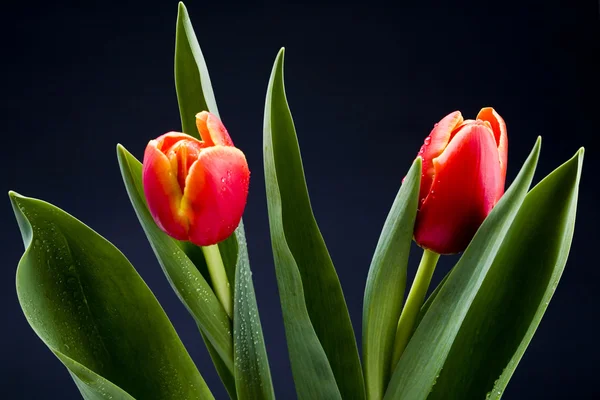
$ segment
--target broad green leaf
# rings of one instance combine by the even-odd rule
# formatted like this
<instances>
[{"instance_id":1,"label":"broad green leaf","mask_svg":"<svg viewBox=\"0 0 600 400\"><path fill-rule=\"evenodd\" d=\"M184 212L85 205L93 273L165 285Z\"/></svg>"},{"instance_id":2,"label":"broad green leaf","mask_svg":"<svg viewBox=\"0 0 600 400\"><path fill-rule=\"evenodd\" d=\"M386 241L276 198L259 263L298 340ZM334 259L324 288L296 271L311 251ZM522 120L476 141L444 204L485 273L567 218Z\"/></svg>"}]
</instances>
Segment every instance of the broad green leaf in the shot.
<instances>
[{"instance_id":1,"label":"broad green leaf","mask_svg":"<svg viewBox=\"0 0 600 400\"><path fill-rule=\"evenodd\" d=\"M183 132L200 139L196 128L195 115L200 112L206 110L218 116L219 115L207 67L186 8L184 4L180 1L178 12L175 49L175 82L181 118Z\"/></svg>"},{"instance_id":2,"label":"broad green leaf","mask_svg":"<svg viewBox=\"0 0 600 400\"><path fill-rule=\"evenodd\" d=\"M302 399L365 399L364 385L355 337L340 284L332 262L312 212L307 190L297 138L291 114L286 100L283 77L284 52L282 48L277 57L270 78L266 99L264 126L264 156L266 189L271 236L277 279L292 369L298 395Z\"/></svg>"},{"instance_id":3,"label":"broad green leaf","mask_svg":"<svg viewBox=\"0 0 600 400\"><path fill-rule=\"evenodd\" d=\"M147 207L143 190L141 172L142 164L122 146L118 144L117 151L120 168L128 194L139 220L159 262L173 289L194 318L205 336L210 342L229 370L233 372L233 340L231 332L231 322L222 306L205 278L184 250L189 252L194 250L183 242L178 241L165 234L155 223ZM190 256L195 257L193 251Z\"/></svg>"},{"instance_id":4,"label":"broad green leaf","mask_svg":"<svg viewBox=\"0 0 600 400\"><path fill-rule=\"evenodd\" d=\"M466 315L431 394L428 399L463 399L480 398L499 399L533 336L547 307L565 267L573 235L579 184L584 151L579 151L573 158L561 166L543 180L528 193Z\"/></svg>"},{"instance_id":5,"label":"broad green leaf","mask_svg":"<svg viewBox=\"0 0 600 400\"><path fill-rule=\"evenodd\" d=\"M110 243L87 226L63 211L43 201L21 196L11 192L10 196L26 249L18 267L16 281L18 298L27 320L35 332L68 369L84 399L208 399L213 397L156 298L122 253Z\"/></svg>"},{"instance_id":6,"label":"broad green leaf","mask_svg":"<svg viewBox=\"0 0 600 400\"><path fill-rule=\"evenodd\" d=\"M234 287L234 327L233 348L235 364L234 373L238 399L270 399L274 397L267 356L253 286L243 223L241 222L234 234L218 245L230 284ZM177 26L175 58L175 80L183 132L199 138L194 116L200 111L207 110L219 117L219 114L213 92L207 67L187 11L183 3L179 3ZM190 244L182 244L199 268L206 268L204 257L199 248ZM215 365L226 387L230 384L230 379L215 360ZM240 283L236 282L239 277L244 280ZM205 274L206 281L210 282L209 276ZM228 365L230 360L223 360ZM230 395L233 391L228 387Z\"/></svg>"},{"instance_id":7,"label":"broad green leaf","mask_svg":"<svg viewBox=\"0 0 600 400\"><path fill-rule=\"evenodd\" d=\"M417 211L421 169L421 158L416 158L397 195L383 228L372 260L367 279L363 309L363 364L368 399L382 399L391 374L390 367L394 340L404 298L407 264L413 235L414 223Z\"/></svg>"},{"instance_id":8,"label":"broad green leaf","mask_svg":"<svg viewBox=\"0 0 600 400\"><path fill-rule=\"evenodd\" d=\"M534 147L514 182L488 216L474 237L426 313L414 333L394 371L384 398L385 400L402 399L425 399L435 384L461 326L475 297L481 286L524 199L532 180L538 158L541 140L538 138Z\"/></svg>"}]
</instances>

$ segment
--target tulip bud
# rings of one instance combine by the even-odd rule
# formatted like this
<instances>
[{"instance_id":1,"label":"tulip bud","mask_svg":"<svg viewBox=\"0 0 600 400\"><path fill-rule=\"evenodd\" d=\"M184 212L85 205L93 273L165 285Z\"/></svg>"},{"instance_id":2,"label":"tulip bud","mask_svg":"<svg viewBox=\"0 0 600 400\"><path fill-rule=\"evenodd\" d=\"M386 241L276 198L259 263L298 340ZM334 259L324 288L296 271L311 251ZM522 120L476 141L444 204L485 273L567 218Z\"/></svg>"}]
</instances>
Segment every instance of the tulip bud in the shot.
<instances>
[{"instance_id":1,"label":"tulip bud","mask_svg":"<svg viewBox=\"0 0 600 400\"><path fill-rule=\"evenodd\" d=\"M144 191L150 212L158 226L169 235L179 240L188 240L200 246L214 245L230 236L239 224L247 199L250 172L243 152L234 147L227 131L219 119L211 113L204 111L196 115L197 127L202 140L177 132L169 132L149 142L145 150L142 175Z\"/></svg>"},{"instance_id":2,"label":"tulip bud","mask_svg":"<svg viewBox=\"0 0 600 400\"><path fill-rule=\"evenodd\" d=\"M414 236L416 243L422 247L441 254L457 253L465 249L483 221L504 193L507 158L507 136L505 122L493 108L483 108L479 113L476 120L464 120L459 111L453 112L436 124L417 155L422 158L422 174L419 198L419 207L415 224Z\"/></svg>"}]
</instances>

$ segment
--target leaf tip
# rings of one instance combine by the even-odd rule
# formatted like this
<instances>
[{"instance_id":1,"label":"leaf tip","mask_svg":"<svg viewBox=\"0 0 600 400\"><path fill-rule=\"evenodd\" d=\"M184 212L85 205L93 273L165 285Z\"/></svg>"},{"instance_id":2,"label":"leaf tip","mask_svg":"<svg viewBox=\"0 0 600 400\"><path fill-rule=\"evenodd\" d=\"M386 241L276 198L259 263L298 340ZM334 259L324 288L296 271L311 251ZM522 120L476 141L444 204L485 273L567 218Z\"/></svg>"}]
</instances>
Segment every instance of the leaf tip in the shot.
<instances>
[{"instance_id":1,"label":"leaf tip","mask_svg":"<svg viewBox=\"0 0 600 400\"><path fill-rule=\"evenodd\" d=\"M532 150L528 159L531 158L534 160L534 164L537 164L541 150L542 137L539 135L536 140Z\"/></svg>"},{"instance_id":2,"label":"leaf tip","mask_svg":"<svg viewBox=\"0 0 600 400\"><path fill-rule=\"evenodd\" d=\"M117 160L118 158L119 163L121 163L125 156L125 154L126 150L124 146L119 143L116 146Z\"/></svg>"},{"instance_id":3,"label":"leaf tip","mask_svg":"<svg viewBox=\"0 0 600 400\"><path fill-rule=\"evenodd\" d=\"M423 157L419 156L414 160L413 165L414 165L420 169L422 168L422 158Z\"/></svg>"},{"instance_id":4,"label":"leaf tip","mask_svg":"<svg viewBox=\"0 0 600 400\"><path fill-rule=\"evenodd\" d=\"M12 200L10 201L16 200L16 198L24 197L22 196L16 192L12 190L9 190L8 192L9 198Z\"/></svg>"},{"instance_id":5,"label":"leaf tip","mask_svg":"<svg viewBox=\"0 0 600 400\"><path fill-rule=\"evenodd\" d=\"M19 207L25 201L29 200L31 199L18 193L12 190L9 190L8 193L10 200L14 207Z\"/></svg>"},{"instance_id":6,"label":"leaf tip","mask_svg":"<svg viewBox=\"0 0 600 400\"><path fill-rule=\"evenodd\" d=\"M27 216L24 212L23 207L23 200L30 200L30 198L21 195L14 191L10 190L8 193L19 228L21 232L23 242L26 248L28 248L31 242L32 236L32 231L31 224Z\"/></svg>"},{"instance_id":7,"label":"leaf tip","mask_svg":"<svg viewBox=\"0 0 600 400\"><path fill-rule=\"evenodd\" d=\"M580 147L576 153L573 158L577 159L578 168L579 174L581 170L582 169L585 151L585 149L584 147Z\"/></svg>"},{"instance_id":8,"label":"leaf tip","mask_svg":"<svg viewBox=\"0 0 600 400\"><path fill-rule=\"evenodd\" d=\"M117 157L120 160L118 161L126 160L129 155L130 157L131 153L121 144L119 143L116 145Z\"/></svg>"},{"instance_id":9,"label":"leaf tip","mask_svg":"<svg viewBox=\"0 0 600 400\"><path fill-rule=\"evenodd\" d=\"M285 47L281 47L277 55L276 59L275 64L278 69L283 69L283 64L285 56Z\"/></svg>"}]
</instances>

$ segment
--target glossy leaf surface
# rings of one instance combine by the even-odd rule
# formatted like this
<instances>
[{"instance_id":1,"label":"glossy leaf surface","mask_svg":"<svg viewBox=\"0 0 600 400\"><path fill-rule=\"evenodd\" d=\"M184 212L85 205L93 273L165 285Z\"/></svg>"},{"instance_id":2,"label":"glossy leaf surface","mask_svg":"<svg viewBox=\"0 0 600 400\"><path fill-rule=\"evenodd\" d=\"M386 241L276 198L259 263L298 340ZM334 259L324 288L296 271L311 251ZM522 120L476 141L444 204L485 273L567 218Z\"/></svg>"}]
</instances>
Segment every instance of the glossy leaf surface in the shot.
<instances>
[{"instance_id":1,"label":"glossy leaf surface","mask_svg":"<svg viewBox=\"0 0 600 400\"><path fill-rule=\"evenodd\" d=\"M573 235L579 184L584 151L580 151L570 160L554 171L528 193L497 254L462 324L431 394L427 399L455 399L478 398L499 399L533 336L556 288L565 266Z\"/></svg>"},{"instance_id":2,"label":"glossy leaf surface","mask_svg":"<svg viewBox=\"0 0 600 400\"><path fill-rule=\"evenodd\" d=\"M416 329L394 371L384 398L386 400L401 398L414 399L425 399L433 388L446 360L453 343L475 297L480 288L525 197L532 180L539 155L540 141L539 138L514 182L480 227L475 236L452 271Z\"/></svg>"},{"instance_id":3,"label":"glossy leaf surface","mask_svg":"<svg viewBox=\"0 0 600 400\"><path fill-rule=\"evenodd\" d=\"M233 325L234 329L234 375L238 399L270 399L274 397L269 367L253 285L244 228L242 220L234 234L218 245L226 268L228 280L233 287L234 305ZM218 116L219 115L206 64L187 11L184 5L180 2L177 26L175 65L175 79L183 132L198 137L195 122L195 114L205 109ZM199 255L197 264L204 265L203 256ZM230 378L221 374L224 382ZM236 282L240 276L243 282ZM188 248L194 246L187 244Z\"/></svg>"},{"instance_id":4,"label":"glossy leaf surface","mask_svg":"<svg viewBox=\"0 0 600 400\"><path fill-rule=\"evenodd\" d=\"M175 50L175 82L183 132L200 139L196 126L195 114L205 110L219 116L217 106L212 88L207 66L197 39L187 10L184 4L180 1L178 11Z\"/></svg>"},{"instance_id":5,"label":"glossy leaf surface","mask_svg":"<svg viewBox=\"0 0 600 400\"><path fill-rule=\"evenodd\" d=\"M332 262L312 212L307 190L297 138L291 114L286 100L283 77L283 59L284 53L282 48L276 59L268 86L265 111L263 144L267 198L272 245L288 346L298 397L302 399L363 399L365 395L361 368L354 334L340 284Z\"/></svg>"},{"instance_id":6,"label":"glossy leaf surface","mask_svg":"<svg viewBox=\"0 0 600 400\"><path fill-rule=\"evenodd\" d=\"M121 171L126 188L135 211L158 260L173 289L201 328L203 333L213 346L229 370L233 372L233 342L231 330L231 322L221 304L216 297L211 287L192 259L203 261L198 255L198 248L176 240L164 233L155 223L146 205L141 178L141 163L123 147L119 145L117 151Z\"/></svg>"},{"instance_id":7,"label":"glossy leaf surface","mask_svg":"<svg viewBox=\"0 0 600 400\"><path fill-rule=\"evenodd\" d=\"M363 364L367 394L369 399L382 399L391 374L390 369L392 351L398 323L404 300L408 258L413 237L413 231L418 204L421 169L421 158L416 158L399 191L384 225L372 260L367 279L363 309Z\"/></svg>"},{"instance_id":8,"label":"glossy leaf surface","mask_svg":"<svg viewBox=\"0 0 600 400\"><path fill-rule=\"evenodd\" d=\"M67 368L85 399L209 399L213 397L157 300L126 258L117 248L84 224L63 211L45 202L11 193L10 195L26 249L17 269L17 292L21 306L30 325L42 340Z\"/></svg>"}]
</instances>

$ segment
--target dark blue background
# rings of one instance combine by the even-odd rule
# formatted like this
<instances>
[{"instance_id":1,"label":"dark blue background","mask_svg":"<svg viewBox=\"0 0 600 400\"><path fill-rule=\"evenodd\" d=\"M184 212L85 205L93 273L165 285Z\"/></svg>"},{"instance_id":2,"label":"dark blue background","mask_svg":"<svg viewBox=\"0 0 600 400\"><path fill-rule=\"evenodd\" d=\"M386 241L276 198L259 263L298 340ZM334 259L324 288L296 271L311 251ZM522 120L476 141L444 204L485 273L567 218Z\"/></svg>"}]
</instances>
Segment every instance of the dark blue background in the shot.
<instances>
[{"instance_id":1,"label":"dark blue background","mask_svg":"<svg viewBox=\"0 0 600 400\"><path fill-rule=\"evenodd\" d=\"M288 359L270 247L262 165L262 125L265 90L274 58L281 45L286 47L286 79L289 102L296 122L313 209L337 268L357 334L359 330L365 277L378 235L401 180L435 121L459 108L467 118L473 118L482 106L493 105L507 121L509 138L508 182L512 181L538 134L544 138L536 180L541 178L585 145L587 149L574 242L565 273L545 316L505 394L506 399L588 399L598 397L598 284L600 276L596 259L598 214L596 196L598 164L594 139L598 134L599 53L600 41L597 1L460 2L404 1L389 7L372 1L354 4L285 5L272 2L239 5L190 0L187 5L210 70L220 113L237 146L245 151L253 174L245 220L254 279L276 392L281 400L295 397ZM114 149L118 141L140 158L149 139L180 126L173 77L173 55L177 2L151 0L134 5L82 2L76 5L27 2L2 5L0 35L2 59L0 188L47 200L80 218L123 250L160 300L217 399L226 397L192 320L169 287L153 255L123 188ZM7 196L0 210L0 240L4 262L0 275L0 302L3 310L0 353L0 389L5 399L78 399L79 395L67 372L29 327L19 307L14 286L15 269L23 248ZM445 258L433 279L437 283L456 259ZM411 258L409 278L415 273L418 251Z\"/></svg>"}]
</instances>

